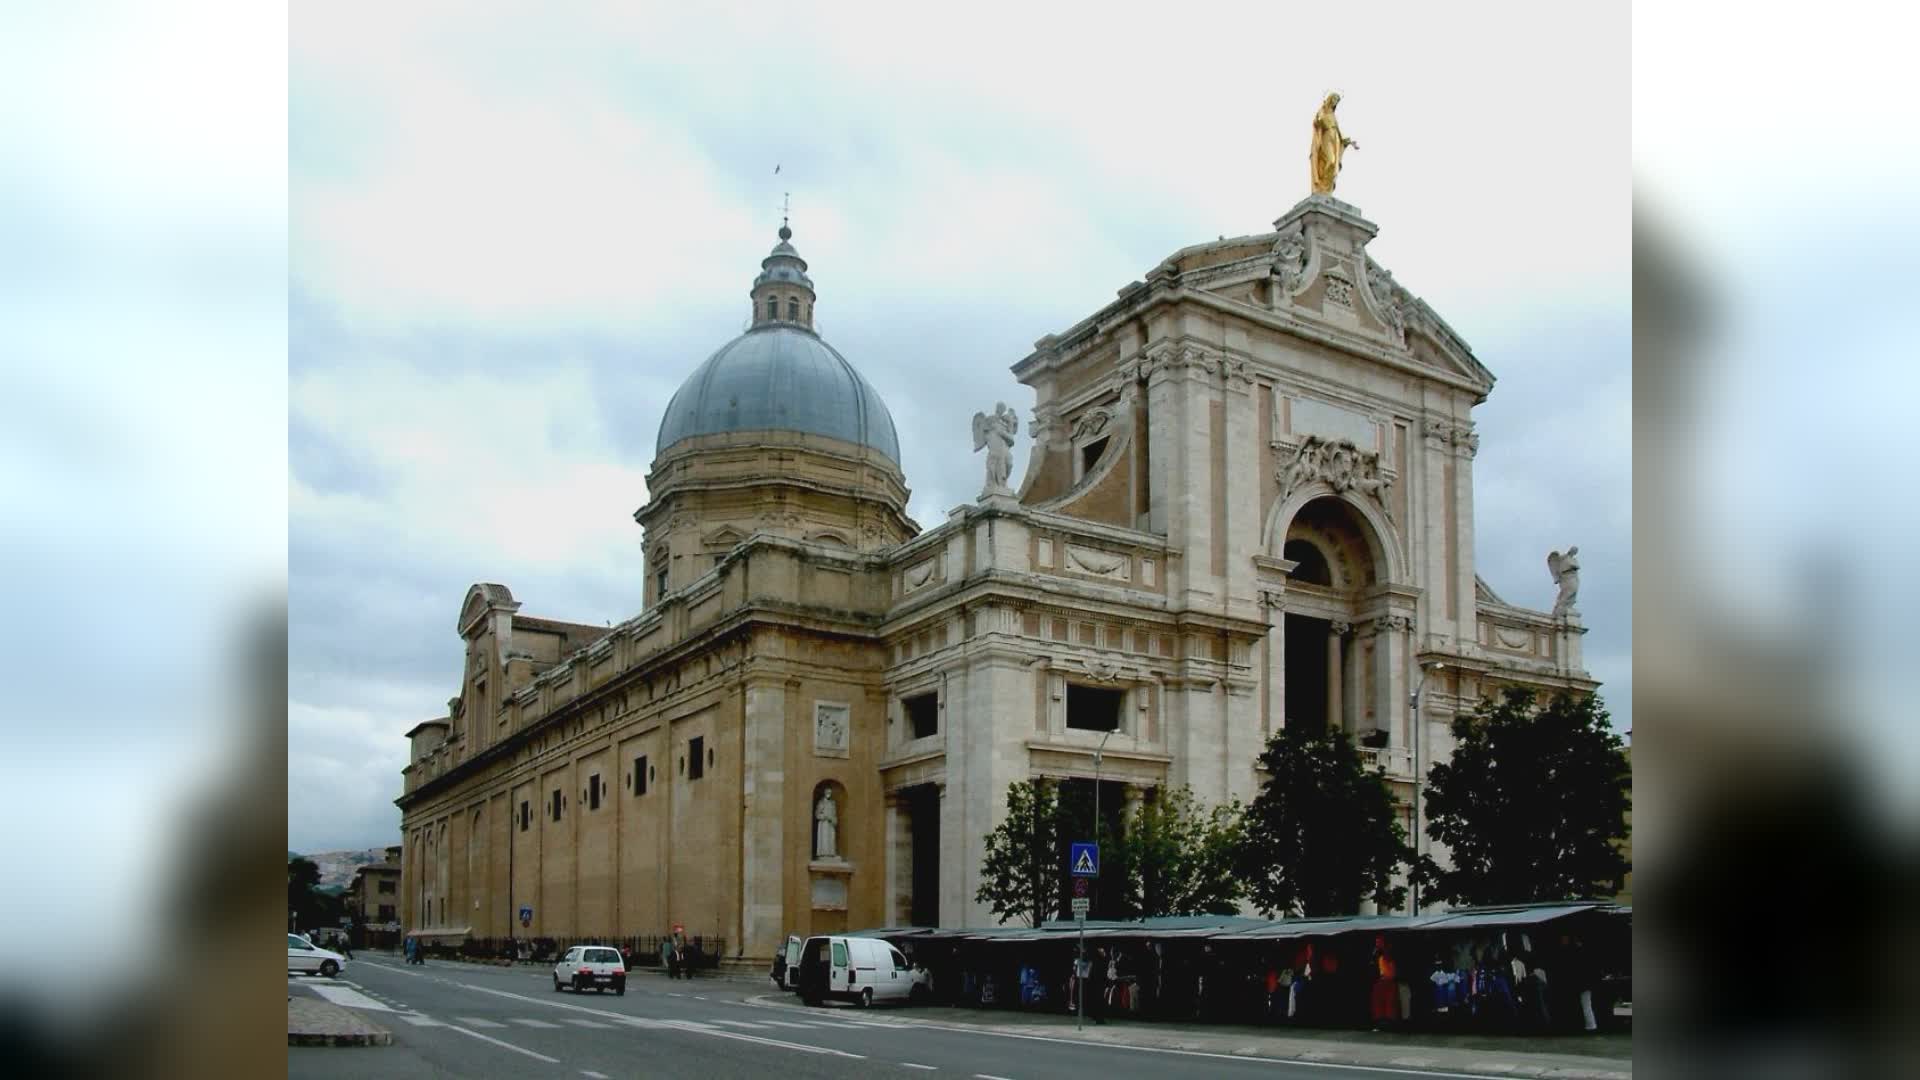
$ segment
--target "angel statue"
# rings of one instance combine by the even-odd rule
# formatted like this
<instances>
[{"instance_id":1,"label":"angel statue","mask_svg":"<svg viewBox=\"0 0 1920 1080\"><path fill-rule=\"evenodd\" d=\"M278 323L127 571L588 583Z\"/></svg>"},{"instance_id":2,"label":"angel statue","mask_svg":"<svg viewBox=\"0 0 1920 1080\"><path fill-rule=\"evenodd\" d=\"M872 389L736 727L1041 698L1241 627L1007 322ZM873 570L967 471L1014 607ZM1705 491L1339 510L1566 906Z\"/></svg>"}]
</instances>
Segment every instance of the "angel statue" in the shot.
<instances>
[{"instance_id":1,"label":"angel statue","mask_svg":"<svg viewBox=\"0 0 1920 1080\"><path fill-rule=\"evenodd\" d=\"M1565 552L1553 551L1547 557L1547 563L1551 574L1559 589L1552 613L1554 617L1564 617L1574 613L1573 607L1579 588L1579 565L1577 561L1578 546L1570 546Z\"/></svg>"},{"instance_id":2,"label":"angel statue","mask_svg":"<svg viewBox=\"0 0 1920 1080\"><path fill-rule=\"evenodd\" d=\"M996 411L991 415L978 411L973 419L974 451L986 449L986 483L981 496L1013 494L1007 485L1011 470L1011 451L1019 426L1017 414L1003 403L996 403Z\"/></svg>"},{"instance_id":3,"label":"angel statue","mask_svg":"<svg viewBox=\"0 0 1920 1080\"><path fill-rule=\"evenodd\" d=\"M1348 148L1358 149L1358 144L1341 133L1335 111L1341 99L1338 93L1329 93L1314 118L1310 157L1311 191L1316 194L1332 194L1341 167L1344 150Z\"/></svg>"}]
</instances>

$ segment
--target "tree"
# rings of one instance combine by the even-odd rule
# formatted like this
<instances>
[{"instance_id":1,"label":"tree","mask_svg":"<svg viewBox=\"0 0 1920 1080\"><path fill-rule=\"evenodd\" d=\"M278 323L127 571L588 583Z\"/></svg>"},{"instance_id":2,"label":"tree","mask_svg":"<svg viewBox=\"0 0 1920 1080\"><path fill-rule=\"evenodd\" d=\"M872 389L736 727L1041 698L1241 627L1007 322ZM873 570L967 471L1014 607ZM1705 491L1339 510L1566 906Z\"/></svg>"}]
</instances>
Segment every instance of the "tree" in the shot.
<instances>
[{"instance_id":1,"label":"tree","mask_svg":"<svg viewBox=\"0 0 1920 1080\"><path fill-rule=\"evenodd\" d=\"M288 909L298 928L303 931L316 927L322 916L322 902L316 890L320 881L320 871L315 863L303 857L296 856L288 861Z\"/></svg>"},{"instance_id":2,"label":"tree","mask_svg":"<svg viewBox=\"0 0 1920 1080\"><path fill-rule=\"evenodd\" d=\"M1234 855L1242 840L1243 809L1237 801L1202 811L1190 788L1162 789L1156 798L1142 804L1118 846L1128 875L1129 904L1143 916L1233 914L1246 889L1235 870Z\"/></svg>"},{"instance_id":3,"label":"tree","mask_svg":"<svg viewBox=\"0 0 1920 1080\"><path fill-rule=\"evenodd\" d=\"M1269 778L1247 811L1235 861L1252 903L1263 912L1319 916L1355 914L1362 899L1370 897L1383 908L1399 907L1407 889L1393 881L1397 868L1413 861L1383 775L1367 770L1346 732L1294 724L1275 734L1259 759Z\"/></svg>"},{"instance_id":4,"label":"tree","mask_svg":"<svg viewBox=\"0 0 1920 1080\"><path fill-rule=\"evenodd\" d=\"M1058 792L1053 782L1044 779L1012 783L1006 795L1007 817L986 836L986 854L975 902L986 903L993 915L1003 921L1018 917L1036 928L1058 912L1058 899L1065 887Z\"/></svg>"},{"instance_id":5,"label":"tree","mask_svg":"<svg viewBox=\"0 0 1920 1080\"><path fill-rule=\"evenodd\" d=\"M1456 717L1452 726L1455 746L1451 759L1430 769L1426 795L1428 834L1450 850L1452 868L1444 870L1427 858L1423 865L1437 898L1463 904L1531 902L1608 895L1617 892L1630 865L1615 844L1627 835L1625 815L1630 805L1631 773L1620 736L1614 732L1598 695L1557 693L1542 706L1530 690L1510 687L1498 701L1484 699L1473 713Z\"/></svg>"}]
</instances>

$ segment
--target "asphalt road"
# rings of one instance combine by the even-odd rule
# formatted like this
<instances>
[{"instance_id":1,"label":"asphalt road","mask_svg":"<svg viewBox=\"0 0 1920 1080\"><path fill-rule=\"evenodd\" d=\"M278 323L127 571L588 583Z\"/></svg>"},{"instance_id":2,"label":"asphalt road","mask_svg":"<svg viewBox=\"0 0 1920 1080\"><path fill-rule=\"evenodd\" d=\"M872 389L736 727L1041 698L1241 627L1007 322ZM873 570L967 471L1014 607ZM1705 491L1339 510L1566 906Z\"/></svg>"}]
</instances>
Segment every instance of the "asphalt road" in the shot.
<instances>
[{"instance_id":1,"label":"asphalt road","mask_svg":"<svg viewBox=\"0 0 1920 1080\"><path fill-rule=\"evenodd\" d=\"M1081 1076L1157 1080L1177 1076L1382 1080L1464 1075L1403 1069L1371 1069L1249 1057L1083 1043L1068 1039L977 1032L855 1007L785 1008L751 1000L772 990L771 984L670 981L652 973L636 974L625 995L554 993L546 969L416 966L371 959L352 962L342 979L291 978L290 992L318 993L394 1031L393 1046L359 1048L289 1047L288 1077L687 1077L708 1080L899 1076L1019 1080Z\"/></svg>"}]
</instances>

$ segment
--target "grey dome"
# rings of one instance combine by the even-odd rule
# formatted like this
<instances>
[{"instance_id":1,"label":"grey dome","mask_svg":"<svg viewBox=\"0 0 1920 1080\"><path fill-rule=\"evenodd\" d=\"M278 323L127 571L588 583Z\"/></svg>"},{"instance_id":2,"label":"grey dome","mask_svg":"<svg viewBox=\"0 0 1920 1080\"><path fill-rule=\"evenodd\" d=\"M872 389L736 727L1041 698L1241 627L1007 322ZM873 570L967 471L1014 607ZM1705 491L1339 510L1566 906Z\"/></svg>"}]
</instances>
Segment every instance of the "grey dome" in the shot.
<instances>
[{"instance_id":1,"label":"grey dome","mask_svg":"<svg viewBox=\"0 0 1920 1080\"><path fill-rule=\"evenodd\" d=\"M666 408L657 439L657 454L684 439L714 434L766 430L792 431L825 436L870 447L900 465L896 430L889 412L874 388L835 350L809 329L790 323L769 323L754 327L718 350L685 381Z\"/></svg>"}]
</instances>

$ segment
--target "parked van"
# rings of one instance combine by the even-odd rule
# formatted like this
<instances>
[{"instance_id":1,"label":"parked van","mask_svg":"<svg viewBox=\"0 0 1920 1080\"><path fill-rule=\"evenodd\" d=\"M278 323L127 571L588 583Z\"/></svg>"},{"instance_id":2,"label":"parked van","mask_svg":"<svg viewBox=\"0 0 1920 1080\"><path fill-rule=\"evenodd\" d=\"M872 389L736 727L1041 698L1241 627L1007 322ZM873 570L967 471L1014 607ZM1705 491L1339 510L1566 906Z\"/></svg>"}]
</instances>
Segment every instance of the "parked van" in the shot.
<instances>
[{"instance_id":1,"label":"parked van","mask_svg":"<svg viewBox=\"0 0 1920 1080\"><path fill-rule=\"evenodd\" d=\"M840 936L816 936L806 940L800 951L798 991L806 1005L818 1005L829 999L847 1000L867 1007L877 1002L908 1001L915 985L912 970L900 952L880 939Z\"/></svg>"}]
</instances>

